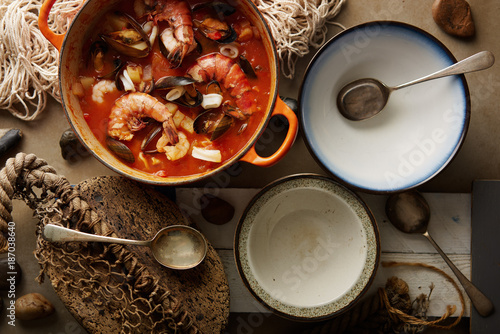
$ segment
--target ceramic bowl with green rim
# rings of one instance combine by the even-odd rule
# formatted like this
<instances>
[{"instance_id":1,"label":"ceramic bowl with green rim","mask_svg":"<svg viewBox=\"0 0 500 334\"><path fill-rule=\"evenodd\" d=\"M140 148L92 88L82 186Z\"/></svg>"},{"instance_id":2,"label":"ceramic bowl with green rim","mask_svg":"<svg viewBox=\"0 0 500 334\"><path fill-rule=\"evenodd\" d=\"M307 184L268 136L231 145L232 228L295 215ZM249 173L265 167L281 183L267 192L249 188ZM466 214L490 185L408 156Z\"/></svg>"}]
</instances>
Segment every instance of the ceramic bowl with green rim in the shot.
<instances>
[{"instance_id":1,"label":"ceramic bowl with green rim","mask_svg":"<svg viewBox=\"0 0 500 334\"><path fill-rule=\"evenodd\" d=\"M236 230L234 250L238 271L244 283L253 296L266 307L277 314L289 319L305 321L323 320L339 314L352 307L368 289L376 273L380 256L380 247L378 227L372 214L364 202L355 193L329 178L313 174L297 174L275 181L262 189L251 201L242 215Z\"/></svg>"}]
</instances>

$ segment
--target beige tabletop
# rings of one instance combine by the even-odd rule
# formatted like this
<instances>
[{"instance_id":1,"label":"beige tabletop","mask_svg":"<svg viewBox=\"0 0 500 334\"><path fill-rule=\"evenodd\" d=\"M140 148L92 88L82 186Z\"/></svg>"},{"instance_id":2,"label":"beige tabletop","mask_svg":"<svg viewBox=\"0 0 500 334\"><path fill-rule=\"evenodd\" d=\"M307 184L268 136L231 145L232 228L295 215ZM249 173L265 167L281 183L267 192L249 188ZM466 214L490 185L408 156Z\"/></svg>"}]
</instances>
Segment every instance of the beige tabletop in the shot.
<instances>
[{"instance_id":1,"label":"beige tabletop","mask_svg":"<svg viewBox=\"0 0 500 334\"><path fill-rule=\"evenodd\" d=\"M436 177L419 188L426 192L441 192L470 193L472 181L476 179L500 179L500 93L500 64L496 64L486 71L467 74L466 78L470 90L472 110L470 125L465 142L454 160ZM431 13L432 0L347 0L336 20L347 28L362 23L375 20L391 20L405 22L419 27L433 35L446 45L458 60L483 50L490 50L500 59L499 29L500 5L499 0L469 0L476 26L476 37L468 40L460 39L447 35L434 23ZM21 128L24 135L22 142L7 155L12 156L17 152L35 153L39 157L44 159L57 170L58 174L66 176L73 185L91 177L102 175L113 175L111 171L90 156L72 163L64 160L61 156L59 145L60 135L69 128L62 107L51 98L46 109L35 121L25 122L15 118L6 111L0 111L0 128ZM0 320L0 333L40 333L40 326L48 333L77 333L81 332L75 320L64 310L50 286L46 284L39 286L34 281L39 269L32 255L35 246L34 239L35 220L31 217L32 213L24 204L15 202L14 219L17 224L17 242L16 255L23 268L25 276L17 291L18 295L35 291L44 293L61 310L53 320L18 325L15 331L8 332L5 319ZM295 173L310 172L326 174L317 164L308 151L300 134L290 152L277 165L264 169L241 162L241 174L222 181L222 187L237 188L259 188L278 178ZM280 95L296 98L306 67L315 50L298 62L294 80L282 78L280 82ZM329 26L329 38L341 30L338 26ZM2 167L7 157L3 156L0 161ZM193 186L203 186L208 181Z\"/></svg>"}]
</instances>

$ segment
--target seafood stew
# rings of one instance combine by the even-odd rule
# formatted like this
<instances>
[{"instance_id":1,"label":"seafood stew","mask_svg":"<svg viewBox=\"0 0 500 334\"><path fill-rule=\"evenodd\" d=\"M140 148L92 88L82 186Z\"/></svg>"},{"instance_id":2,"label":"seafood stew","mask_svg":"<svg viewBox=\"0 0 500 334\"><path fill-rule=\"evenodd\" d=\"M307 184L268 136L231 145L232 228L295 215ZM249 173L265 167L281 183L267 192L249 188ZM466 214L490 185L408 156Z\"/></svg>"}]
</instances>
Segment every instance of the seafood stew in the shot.
<instances>
[{"instance_id":1,"label":"seafood stew","mask_svg":"<svg viewBox=\"0 0 500 334\"><path fill-rule=\"evenodd\" d=\"M77 97L86 122L100 143L131 168L162 177L194 175L203 173L219 167L242 151L262 125L272 102L272 72L265 47L258 30L235 3L200 0L137 0L121 3L104 14L83 45L78 77L71 85L72 94Z\"/></svg>"}]
</instances>

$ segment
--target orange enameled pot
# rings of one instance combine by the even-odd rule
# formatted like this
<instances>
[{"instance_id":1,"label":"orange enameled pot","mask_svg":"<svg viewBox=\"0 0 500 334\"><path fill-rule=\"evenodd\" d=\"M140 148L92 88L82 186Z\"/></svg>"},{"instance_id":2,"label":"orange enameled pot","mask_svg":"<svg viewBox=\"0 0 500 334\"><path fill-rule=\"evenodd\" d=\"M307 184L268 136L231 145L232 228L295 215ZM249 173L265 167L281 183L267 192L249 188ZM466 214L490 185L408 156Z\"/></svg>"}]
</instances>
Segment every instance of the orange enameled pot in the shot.
<instances>
[{"instance_id":1,"label":"orange enameled pot","mask_svg":"<svg viewBox=\"0 0 500 334\"><path fill-rule=\"evenodd\" d=\"M48 26L48 17L51 9L56 0L46 0L42 6L39 17L39 27L44 36L60 51L59 80L63 106L68 120L77 136L89 151L100 161L115 172L138 181L159 185L180 185L195 182L213 175L223 170L238 161L243 161L256 165L266 167L275 164L288 152L295 140L298 128L298 122L295 113L278 97L278 85L279 67L277 54L271 32L262 15L251 0L237 0L231 4L237 3L245 14L260 33L265 47L271 70L271 87L267 106L261 106L266 112L257 129L243 149L232 158L214 169L195 175L161 177L131 168L123 163L103 146L94 135L88 125L81 110L79 99L72 92L71 88L78 78L78 71L81 58L83 43L89 37L92 28L96 25L103 14L123 0L87 0L73 20L66 34L55 34ZM285 140L274 154L268 157L260 157L255 150L254 145L266 127L270 119L275 115L282 115L288 119L289 127Z\"/></svg>"}]
</instances>

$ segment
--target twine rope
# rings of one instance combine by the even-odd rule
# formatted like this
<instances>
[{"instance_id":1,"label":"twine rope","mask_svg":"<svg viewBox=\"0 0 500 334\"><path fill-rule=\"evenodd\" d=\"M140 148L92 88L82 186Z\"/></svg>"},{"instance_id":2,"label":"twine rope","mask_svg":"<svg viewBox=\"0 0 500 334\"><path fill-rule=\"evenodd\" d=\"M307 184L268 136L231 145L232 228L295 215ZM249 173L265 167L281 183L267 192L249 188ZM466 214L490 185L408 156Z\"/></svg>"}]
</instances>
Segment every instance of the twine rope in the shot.
<instances>
[{"instance_id":1,"label":"twine rope","mask_svg":"<svg viewBox=\"0 0 500 334\"><path fill-rule=\"evenodd\" d=\"M78 191L73 188L65 177L57 175L56 171L43 160L32 154L19 153L13 158L8 159L5 166L0 172L0 253L5 252L8 245L5 234L8 230L8 222L12 221L12 199L23 199L30 208L34 209L39 221L37 228L37 244L35 255L41 267L40 274L37 280L42 283L47 267L59 269L64 268L55 282L56 286L64 285L67 290L77 291L83 299L96 296L97 303L107 302L106 307L115 309L115 316L121 319L121 333L144 332L178 332L194 334L201 333L195 324L194 318L172 294L163 281L160 285L159 279L151 274L147 267L138 262L134 254L121 245L104 245L102 251L97 253L93 250L80 243L49 243L41 235L42 226L49 223L107 236L118 237L108 224L100 219L97 213L91 209L87 202L81 199ZM35 188L42 190L40 196L35 193ZM109 261L105 259L113 257L114 261Z\"/></svg>"},{"instance_id":2,"label":"twine rope","mask_svg":"<svg viewBox=\"0 0 500 334\"><path fill-rule=\"evenodd\" d=\"M60 102L61 100L58 81L58 52L42 34L38 27L38 16L43 0L0 0L0 109L5 109L18 118L28 121L34 120L45 108L47 101L47 93ZM64 32L81 5L83 0L64 0L55 3L49 17L49 26L56 32L60 33Z\"/></svg>"},{"instance_id":3,"label":"twine rope","mask_svg":"<svg viewBox=\"0 0 500 334\"><path fill-rule=\"evenodd\" d=\"M342 26L332 20L340 11L344 0L253 0L265 18L269 26L276 44L278 56L280 60L282 73L286 78L290 79L294 78L296 61L310 52L310 47L318 48L325 42L328 30L326 23Z\"/></svg>"},{"instance_id":4,"label":"twine rope","mask_svg":"<svg viewBox=\"0 0 500 334\"><path fill-rule=\"evenodd\" d=\"M399 318L403 323L420 326L428 326L441 329L450 329L458 324L463 316L465 311L465 303L463 295L457 283L447 273L436 267L424 263L404 262L382 262L383 267L409 266L422 267L435 271L444 277L447 281L451 283L457 292L460 300L462 309L459 315L454 322L448 325L442 325L442 322L450 317L456 310L456 305L447 305L445 313L438 319L432 321L428 321L410 315L392 306L389 301L387 295L386 290L382 288L378 290L380 298L392 319Z\"/></svg>"}]
</instances>

